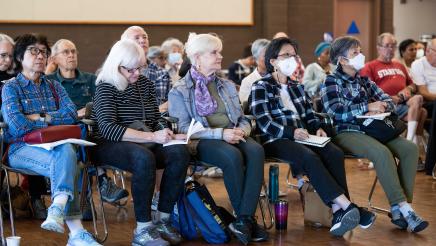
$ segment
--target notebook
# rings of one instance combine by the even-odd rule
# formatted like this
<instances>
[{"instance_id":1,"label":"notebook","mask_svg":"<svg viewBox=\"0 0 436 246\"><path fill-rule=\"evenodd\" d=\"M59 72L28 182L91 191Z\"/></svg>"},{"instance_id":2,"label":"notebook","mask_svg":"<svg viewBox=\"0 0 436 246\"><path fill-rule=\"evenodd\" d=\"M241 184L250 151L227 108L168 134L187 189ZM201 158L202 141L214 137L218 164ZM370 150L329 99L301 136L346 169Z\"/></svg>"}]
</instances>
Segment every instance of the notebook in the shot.
<instances>
[{"instance_id":1,"label":"notebook","mask_svg":"<svg viewBox=\"0 0 436 246\"><path fill-rule=\"evenodd\" d=\"M310 145L318 147L324 147L329 141L330 143L330 137L322 137L314 135L309 135L309 138L304 140L295 140L295 142L307 145Z\"/></svg>"},{"instance_id":2,"label":"notebook","mask_svg":"<svg viewBox=\"0 0 436 246\"><path fill-rule=\"evenodd\" d=\"M189 140L192 135L201 131L205 130L205 129L200 122L196 122L193 118L192 120L187 133L187 139L185 140L171 140L163 145L164 147L173 145L178 144L187 144Z\"/></svg>"}]
</instances>

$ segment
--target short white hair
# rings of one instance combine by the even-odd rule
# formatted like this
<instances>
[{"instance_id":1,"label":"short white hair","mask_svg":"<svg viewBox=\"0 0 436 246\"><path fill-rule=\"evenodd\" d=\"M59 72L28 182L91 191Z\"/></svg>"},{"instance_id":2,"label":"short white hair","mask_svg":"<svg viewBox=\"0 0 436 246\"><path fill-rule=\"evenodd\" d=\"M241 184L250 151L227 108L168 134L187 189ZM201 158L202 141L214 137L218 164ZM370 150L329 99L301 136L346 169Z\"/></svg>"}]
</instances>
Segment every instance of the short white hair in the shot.
<instances>
[{"instance_id":1,"label":"short white hair","mask_svg":"<svg viewBox=\"0 0 436 246\"><path fill-rule=\"evenodd\" d=\"M51 52L51 56L55 56L56 55L60 52L59 50L59 46L64 43L69 43L75 46L75 45L71 40L65 39L60 39L56 41L51 48L52 54Z\"/></svg>"},{"instance_id":2,"label":"short white hair","mask_svg":"<svg viewBox=\"0 0 436 246\"><path fill-rule=\"evenodd\" d=\"M266 48L270 43L270 41L266 39L258 39L254 41L251 47L251 51L254 58L257 60L259 59L261 54Z\"/></svg>"},{"instance_id":3,"label":"short white hair","mask_svg":"<svg viewBox=\"0 0 436 246\"><path fill-rule=\"evenodd\" d=\"M203 53L209 52L215 49L222 50L222 42L220 38L211 34L202 34L190 33L187 41L185 45L185 51L193 66L197 65L196 64L195 57L197 55L205 54Z\"/></svg>"},{"instance_id":4,"label":"short white hair","mask_svg":"<svg viewBox=\"0 0 436 246\"><path fill-rule=\"evenodd\" d=\"M0 34L0 43L3 42L7 42L11 44L13 48L15 45L15 43L11 37L5 34L1 33ZM10 66L7 71L8 74L13 74L16 67L14 60L13 58Z\"/></svg>"},{"instance_id":5,"label":"short white hair","mask_svg":"<svg viewBox=\"0 0 436 246\"><path fill-rule=\"evenodd\" d=\"M183 51L184 50L184 46L182 42L179 40L175 38L169 37L171 38L166 39L161 45L161 49L167 54L172 52L172 49L174 46L179 48Z\"/></svg>"},{"instance_id":6,"label":"short white hair","mask_svg":"<svg viewBox=\"0 0 436 246\"><path fill-rule=\"evenodd\" d=\"M96 85L103 83L107 83L111 84L116 87L120 92L126 89L128 85L127 79L121 74L119 70L119 66L124 66L130 68L140 65L145 64L145 55L141 47L135 42L131 40L121 40L117 41L111 49L96 80Z\"/></svg>"},{"instance_id":7,"label":"short white hair","mask_svg":"<svg viewBox=\"0 0 436 246\"><path fill-rule=\"evenodd\" d=\"M138 26L131 26L129 27L125 30L121 36L121 40L123 40L130 39L129 35L131 31L141 31L145 33L147 35L148 35L142 27Z\"/></svg>"}]
</instances>

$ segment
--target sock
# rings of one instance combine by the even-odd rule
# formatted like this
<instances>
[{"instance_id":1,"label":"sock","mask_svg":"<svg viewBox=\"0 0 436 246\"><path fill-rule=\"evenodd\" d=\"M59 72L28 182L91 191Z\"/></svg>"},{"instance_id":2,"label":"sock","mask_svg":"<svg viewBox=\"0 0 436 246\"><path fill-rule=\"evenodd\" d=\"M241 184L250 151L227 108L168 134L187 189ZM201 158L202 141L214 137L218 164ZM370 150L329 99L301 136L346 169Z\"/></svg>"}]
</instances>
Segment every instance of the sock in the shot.
<instances>
[{"instance_id":1,"label":"sock","mask_svg":"<svg viewBox=\"0 0 436 246\"><path fill-rule=\"evenodd\" d=\"M157 211L156 215L155 219L156 217L156 221L165 222L163 221L168 221L170 217L170 214L169 213L165 213L160 211Z\"/></svg>"},{"instance_id":2,"label":"sock","mask_svg":"<svg viewBox=\"0 0 436 246\"><path fill-rule=\"evenodd\" d=\"M332 212L334 213L339 210L342 208L340 206L336 204L332 204Z\"/></svg>"},{"instance_id":3,"label":"sock","mask_svg":"<svg viewBox=\"0 0 436 246\"><path fill-rule=\"evenodd\" d=\"M409 212L414 212L414 211L410 205L409 203L405 203L405 204L399 207L400 211L405 218L409 216Z\"/></svg>"},{"instance_id":4,"label":"sock","mask_svg":"<svg viewBox=\"0 0 436 246\"><path fill-rule=\"evenodd\" d=\"M140 231L143 230L143 229L153 225L152 221L147 221L149 222L137 222L137 226L136 231Z\"/></svg>"},{"instance_id":5,"label":"sock","mask_svg":"<svg viewBox=\"0 0 436 246\"><path fill-rule=\"evenodd\" d=\"M416 130L418 123L417 121L408 121L407 126L408 126L407 135L406 139L411 141L415 135L416 131Z\"/></svg>"},{"instance_id":6,"label":"sock","mask_svg":"<svg viewBox=\"0 0 436 246\"><path fill-rule=\"evenodd\" d=\"M305 181L303 178L299 178L297 183L298 189L302 189L300 188L304 185Z\"/></svg>"},{"instance_id":7,"label":"sock","mask_svg":"<svg viewBox=\"0 0 436 246\"><path fill-rule=\"evenodd\" d=\"M68 196L65 194L60 194L56 195L53 199L53 203L60 205L60 206L65 207L66 204L68 200Z\"/></svg>"},{"instance_id":8,"label":"sock","mask_svg":"<svg viewBox=\"0 0 436 246\"><path fill-rule=\"evenodd\" d=\"M84 230L84 228L81 222L82 221L78 219L75 219L71 220L67 220L65 221L70 231L72 237L74 237L80 230Z\"/></svg>"},{"instance_id":9,"label":"sock","mask_svg":"<svg viewBox=\"0 0 436 246\"><path fill-rule=\"evenodd\" d=\"M418 137L419 136L415 135L412 140L412 142L414 142L417 146L418 144ZM418 147L419 147L419 146L418 145Z\"/></svg>"},{"instance_id":10,"label":"sock","mask_svg":"<svg viewBox=\"0 0 436 246\"><path fill-rule=\"evenodd\" d=\"M398 210L400 209L398 208L400 208L398 204L395 204L391 206L391 211Z\"/></svg>"}]
</instances>

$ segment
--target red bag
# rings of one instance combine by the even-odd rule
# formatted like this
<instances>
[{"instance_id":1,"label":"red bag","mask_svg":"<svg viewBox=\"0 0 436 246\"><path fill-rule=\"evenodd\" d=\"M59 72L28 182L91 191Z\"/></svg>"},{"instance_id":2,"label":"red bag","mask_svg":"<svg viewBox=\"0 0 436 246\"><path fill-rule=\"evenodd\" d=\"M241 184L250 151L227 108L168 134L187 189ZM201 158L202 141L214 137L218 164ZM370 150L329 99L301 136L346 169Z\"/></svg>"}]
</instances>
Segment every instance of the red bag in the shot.
<instances>
[{"instance_id":1,"label":"red bag","mask_svg":"<svg viewBox=\"0 0 436 246\"><path fill-rule=\"evenodd\" d=\"M24 142L30 144L37 144L53 142L66 139L71 138L81 139L81 129L79 125L58 125L52 126L35 130L27 134L23 138Z\"/></svg>"}]
</instances>

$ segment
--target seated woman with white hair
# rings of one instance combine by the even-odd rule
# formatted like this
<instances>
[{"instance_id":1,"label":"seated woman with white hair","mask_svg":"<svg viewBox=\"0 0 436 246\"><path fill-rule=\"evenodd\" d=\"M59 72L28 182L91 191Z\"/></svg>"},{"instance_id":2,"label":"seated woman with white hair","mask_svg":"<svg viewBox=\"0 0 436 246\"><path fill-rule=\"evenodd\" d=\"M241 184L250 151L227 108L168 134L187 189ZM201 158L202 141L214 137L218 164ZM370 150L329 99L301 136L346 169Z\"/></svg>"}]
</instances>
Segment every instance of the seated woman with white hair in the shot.
<instances>
[{"instance_id":1,"label":"seated woman with white hair","mask_svg":"<svg viewBox=\"0 0 436 246\"><path fill-rule=\"evenodd\" d=\"M180 79L178 72L183 61L184 47L181 41L175 38L168 38L161 44L161 48L163 52L167 55L167 62L165 67L169 73L171 78L172 82L175 82Z\"/></svg>"},{"instance_id":2,"label":"seated woman with white hair","mask_svg":"<svg viewBox=\"0 0 436 246\"><path fill-rule=\"evenodd\" d=\"M182 134L187 132L192 118L201 123L206 129L191 136L191 143L196 149L198 160L217 166L223 170L224 182L232 205L237 217L236 221L229 225L230 229L241 242L245 244L251 241L263 241L268 239L268 233L259 226L254 218L263 179L264 152L262 146L249 137L251 130L250 123L244 116L240 105L236 88L232 82L216 76L216 72L221 69L222 55L221 56L222 43L219 38L210 34L190 34L185 48L188 57L193 65L183 79L176 82L169 94L169 115L179 119L179 130Z\"/></svg>"},{"instance_id":3,"label":"seated woman with white hair","mask_svg":"<svg viewBox=\"0 0 436 246\"><path fill-rule=\"evenodd\" d=\"M146 62L145 55L140 46L131 40L120 40L113 46L96 81L96 90L91 118L97 122L95 139L98 145L92 148L92 157L96 163L113 166L132 173L132 180L131 189L134 202L134 208L137 225L133 236L132 245L161 245L178 244L182 240L180 235L171 224L170 215L183 187L190 156L185 145L174 145L165 147L161 145L172 139L183 139L187 137L183 134L175 134L168 129L158 110L154 85L151 81L142 75ZM155 222L151 220L151 205L157 168L164 168L163 176L160 186L160 198Z\"/></svg>"}]
</instances>

